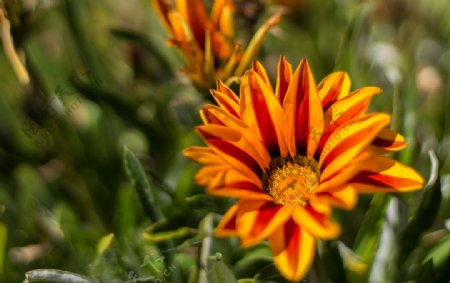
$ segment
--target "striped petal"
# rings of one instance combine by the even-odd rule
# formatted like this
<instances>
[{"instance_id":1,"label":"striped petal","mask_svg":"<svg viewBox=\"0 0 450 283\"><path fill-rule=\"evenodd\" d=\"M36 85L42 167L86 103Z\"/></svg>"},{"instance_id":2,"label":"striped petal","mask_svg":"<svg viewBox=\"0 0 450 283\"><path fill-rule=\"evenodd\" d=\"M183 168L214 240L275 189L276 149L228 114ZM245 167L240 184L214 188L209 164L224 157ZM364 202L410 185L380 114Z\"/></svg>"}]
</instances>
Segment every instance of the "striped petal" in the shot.
<instances>
[{"instance_id":1,"label":"striped petal","mask_svg":"<svg viewBox=\"0 0 450 283\"><path fill-rule=\"evenodd\" d=\"M270 91L273 93L273 89L269 78L267 73L265 69L259 61L255 60L252 65L252 68L255 73L259 75L261 79L265 82Z\"/></svg>"},{"instance_id":2,"label":"striped petal","mask_svg":"<svg viewBox=\"0 0 450 283\"><path fill-rule=\"evenodd\" d=\"M235 197L243 199L254 199L271 200L271 197L267 194L264 191L261 187L260 182L256 183L245 175L238 171L232 168L228 168L220 171L218 170L217 172L207 185L208 193L218 196L230 197L234 198Z\"/></svg>"},{"instance_id":3,"label":"striped petal","mask_svg":"<svg viewBox=\"0 0 450 283\"><path fill-rule=\"evenodd\" d=\"M218 181L215 180L224 172L230 168L230 166L228 165L211 165L209 166L205 166L200 169L195 176L195 182L200 185L207 186Z\"/></svg>"},{"instance_id":4,"label":"striped petal","mask_svg":"<svg viewBox=\"0 0 450 283\"><path fill-rule=\"evenodd\" d=\"M385 154L398 151L406 147L406 142L403 136L389 129L385 128L379 132L375 138L372 142L371 146L376 150L378 154Z\"/></svg>"},{"instance_id":5,"label":"striped petal","mask_svg":"<svg viewBox=\"0 0 450 283\"><path fill-rule=\"evenodd\" d=\"M236 94L221 81L219 80L217 83L217 90L211 90L211 93L213 97L221 108L225 110L230 114L238 118L240 117L239 103L239 99Z\"/></svg>"},{"instance_id":6,"label":"striped petal","mask_svg":"<svg viewBox=\"0 0 450 283\"><path fill-rule=\"evenodd\" d=\"M322 174L320 177L320 183L315 192L329 192L334 191L341 188L345 184L354 176L360 171L360 164L366 162L370 162L370 160L374 155L374 151L370 150L364 150L356 157L350 162L344 166L334 173L326 177Z\"/></svg>"},{"instance_id":7,"label":"striped petal","mask_svg":"<svg viewBox=\"0 0 450 283\"><path fill-rule=\"evenodd\" d=\"M259 178L262 174L264 161L254 149L253 145L236 130L222 126L209 124L209 125L200 126L196 128L197 131L211 148L229 164L256 182L258 182Z\"/></svg>"},{"instance_id":8,"label":"striped petal","mask_svg":"<svg viewBox=\"0 0 450 283\"><path fill-rule=\"evenodd\" d=\"M319 238L326 239L333 239L337 237L340 233L340 226L336 223L329 220L329 215L317 211L311 206L309 205L304 207L296 207L293 212L292 216L295 222L300 226L305 228L311 234Z\"/></svg>"},{"instance_id":9,"label":"striped petal","mask_svg":"<svg viewBox=\"0 0 450 283\"><path fill-rule=\"evenodd\" d=\"M215 235L218 236L237 236L238 234L237 230L236 221L237 212L239 207L237 203L230 208L228 210L224 216L222 218L218 226L215 231Z\"/></svg>"},{"instance_id":10,"label":"striped petal","mask_svg":"<svg viewBox=\"0 0 450 283\"><path fill-rule=\"evenodd\" d=\"M285 146L281 127L283 111L281 106L275 97L273 93L267 86L260 76L253 71L249 71L243 79L241 86L241 117L244 123L255 130L258 133L261 140L268 150L271 157L285 156L287 154L287 150Z\"/></svg>"},{"instance_id":11,"label":"striped petal","mask_svg":"<svg viewBox=\"0 0 450 283\"><path fill-rule=\"evenodd\" d=\"M178 11L182 16L184 20L188 23L194 37L197 43L200 48L204 49L206 36L206 31L209 25L209 21L205 6L201 0L176 0L176 6Z\"/></svg>"},{"instance_id":12,"label":"striped petal","mask_svg":"<svg viewBox=\"0 0 450 283\"><path fill-rule=\"evenodd\" d=\"M271 201L242 200L240 203L240 208L238 212L236 223L238 227L238 232L241 238L241 242L242 246L247 247L254 245L266 238L287 221L290 217L292 211L292 207L278 205Z\"/></svg>"},{"instance_id":13,"label":"striped petal","mask_svg":"<svg viewBox=\"0 0 450 283\"><path fill-rule=\"evenodd\" d=\"M323 112L317 92L315 82L307 61L303 59L294 73L285 97L283 106L286 112L291 109L295 112L288 114L287 118L295 120L292 125L295 129L288 129L287 133L294 133L294 135L287 137L288 148L291 149L295 148L295 152L291 152L291 155L300 154L312 159L323 131ZM295 107L288 107L292 105Z\"/></svg>"},{"instance_id":14,"label":"striped petal","mask_svg":"<svg viewBox=\"0 0 450 283\"><path fill-rule=\"evenodd\" d=\"M325 179L332 175L349 163L370 144L379 131L388 124L390 120L390 116L386 114L376 114L367 115L352 121L341 127L331 136L325 145L321 154L319 162L319 166L323 169L321 178Z\"/></svg>"},{"instance_id":15,"label":"striped petal","mask_svg":"<svg viewBox=\"0 0 450 283\"><path fill-rule=\"evenodd\" d=\"M423 179L414 169L388 158L380 156L374 156L370 161L360 165L361 171L348 182L360 193L394 192L406 192L416 190L423 186Z\"/></svg>"},{"instance_id":16,"label":"striped petal","mask_svg":"<svg viewBox=\"0 0 450 283\"><path fill-rule=\"evenodd\" d=\"M268 152L266 148L260 141L257 135L250 129L240 120L229 114L225 111L217 106L211 105L205 105L200 112L202 118L206 124L212 123L218 125L226 126L226 127L234 129L240 133L249 141L251 141L253 148L262 159L261 164L263 168L268 168L270 161L270 157Z\"/></svg>"},{"instance_id":17,"label":"striped petal","mask_svg":"<svg viewBox=\"0 0 450 283\"><path fill-rule=\"evenodd\" d=\"M283 105L284 99L289 86L292 74L292 68L290 64L289 64L284 56L282 56L278 64L277 69L277 77L276 90L275 94L277 98L281 105Z\"/></svg>"},{"instance_id":18,"label":"striped petal","mask_svg":"<svg viewBox=\"0 0 450 283\"><path fill-rule=\"evenodd\" d=\"M331 105L328 109L324 114L324 127L325 131L322 136L319 143L317 155L318 155L332 134L340 127L350 121L364 114L366 111L369 105L371 97L381 92L380 88L372 87L365 87L353 92L348 96L343 99L338 101Z\"/></svg>"},{"instance_id":19,"label":"striped petal","mask_svg":"<svg viewBox=\"0 0 450 283\"><path fill-rule=\"evenodd\" d=\"M329 75L322 80L319 84L317 88L322 107L326 111L330 105L336 101L344 98L349 94L351 82L349 77L347 73L343 72L336 72Z\"/></svg>"},{"instance_id":20,"label":"striped petal","mask_svg":"<svg viewBox=\"0 0 450 283\"><path fill-rule=\"evenodd\" d=\"M331 192L322 192L314 194L314 200L322 202L327 204L333 207L338 207L349 210L353 208L356 205L358 197L356 190L350 185L346 185Z\"/></svg>"},{"instance_id":21,"label":"striped petal","mask_svg":"<svg viewBox=\"0 0 450 283\"><path fill-rule=\"evenodd\" d=\"M291 219L269 236L269 244L273 254L274 254L274 258L275 264L280 271L282 275L291 281L298 281L306 275L313 261L315 249L315 238L303 228L299 226Z\"/></svg>"}]
</instances>

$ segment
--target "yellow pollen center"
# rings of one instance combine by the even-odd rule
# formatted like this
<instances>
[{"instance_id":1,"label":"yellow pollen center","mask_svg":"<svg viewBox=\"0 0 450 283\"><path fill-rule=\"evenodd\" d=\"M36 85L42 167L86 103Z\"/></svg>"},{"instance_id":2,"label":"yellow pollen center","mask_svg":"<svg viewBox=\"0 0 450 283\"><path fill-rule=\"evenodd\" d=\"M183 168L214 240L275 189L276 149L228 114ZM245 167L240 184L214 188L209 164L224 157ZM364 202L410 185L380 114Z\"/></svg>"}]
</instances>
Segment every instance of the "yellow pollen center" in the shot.
<instances>
[{"instance_id":1,"label":"yellow pollen center","mask_svg":"<svg viewBox=\"0 0 450 283\"><path fill-rule=\"evenodd\" d=\"M266 190L273 198L276 203L283 205L296 205L305 206L319 184L319 176L314 161L310 161L304 162L304 158L300 164L289 161L281 166L271 170L266 183Z\"/></svg>"}]
</instances>

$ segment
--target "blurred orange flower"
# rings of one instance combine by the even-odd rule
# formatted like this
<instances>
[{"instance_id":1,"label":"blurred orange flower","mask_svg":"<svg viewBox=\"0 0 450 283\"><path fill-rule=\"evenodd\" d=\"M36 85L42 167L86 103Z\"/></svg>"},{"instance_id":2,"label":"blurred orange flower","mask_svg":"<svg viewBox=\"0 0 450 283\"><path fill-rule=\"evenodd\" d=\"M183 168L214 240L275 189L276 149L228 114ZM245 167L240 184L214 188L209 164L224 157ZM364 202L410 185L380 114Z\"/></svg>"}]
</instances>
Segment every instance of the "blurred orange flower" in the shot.
<instances>
[{"instance_id":1,"label":"blurred orange flower","mask_svg":"<svg viewBox=\"0 0 450 283\"><path fill-rule=\"evenodd\" d=\"M277 13L261 26L250 41L245 51L235 39L233 18L234 12L234 7L231 0L215 0L210 17L208 17L206 9L201 0L176 0L175 7L171 0L156 0L155 4L156 10L172 35L169 44L179 49L183 54L186 60L186 65L183 71L200 87L209 89L219 80L226 80L234 76L241 76L249 64L257 54L269 29L281 20L281 13Z\"/></svg>"},{"instance_id":2,"label":"blurred orange flower","mask_svg":"<svg viewBox=\"0 0 450 283\"><path fill-rule=\"evenodd\" d=\"M376 87L366 87L350 92L350 79L346 73L338 72L330 74L317 85L306 60L302 60L294 73L286 60L282 57L278 64L278 76L275 88L271 85L264 67L258 62L241 78L240 97L220 82L212 94L219 106L205 105L200 112L205 125L195 128L206 143L207 147L189 147L183 154L203 165L196 177L196 183L207 186L207 191L214 195L239 198L237 202L227 211L215 233L221 236L239 236L244 247L248 247L268 238L275 262L282 275L291 280L300 280L308 271L314 256L316 238L327 239L336 238L340 232L340 226L329 218L333 207L351 209L357 203L357 193L398 192L408 192L422 187L423 179L415 170L382 155L400 150L406 146L404 138L400 134L385 128L390 122L390 116L382 113L365 114L372 97L382 91Z\"/></svg>"}]
</instances>

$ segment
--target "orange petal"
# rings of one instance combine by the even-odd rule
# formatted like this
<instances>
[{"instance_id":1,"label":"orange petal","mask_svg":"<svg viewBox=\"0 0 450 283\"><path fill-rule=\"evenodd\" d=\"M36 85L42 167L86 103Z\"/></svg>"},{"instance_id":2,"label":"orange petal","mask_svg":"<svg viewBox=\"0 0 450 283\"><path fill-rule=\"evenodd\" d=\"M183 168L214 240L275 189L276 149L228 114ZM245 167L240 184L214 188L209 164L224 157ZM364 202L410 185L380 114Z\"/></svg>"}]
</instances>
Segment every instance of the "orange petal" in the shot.
<instances>
[{"instance_id":1,"label":"orange petal","mask_svg":"<svg viewBox=\"0 0 450 283\"><path fill-rule=\"evenodd\" d=\"M238 118L240 117L239 110L239 99L236 94L219 80L217 83L217 90L211 90L211 93L214 98L219 105L219 106L225 110L230 114Z\"/></svg>"},{"instance_id":2,"label":"orange petal","mask_svg":"<svg viewBox=\"0 0 450 283\"><path fill-rule=\"evenodd\" d=\"M263 168L268 168L270 161L270 157L268 152L266 148L260 141L256 133L253 131L245 124L240 120L229 114L225 111L217 106L211 105L205 105L202 109L200 113L202 118L205 122L205 124L213 123L213 124L226 126L235 130L242 134L248 141L251 141L253 148L257 153L258 156L262 158L260 163Z\"/></svg>"},{"instance_id":3,"label":"orange petal","mask_svg":"<svg viewBox=\"0 0 450 283\"><path fill-rule=\"evenodd\" d=\"M224 164L225 162L221 157L216 154L213 150L208 147L192 146L193 147L186 148L183 152L184 156L201 164Z\"/></svg>"},{"instance_id":4,"label":"orange petal","mask_svg":"<svg viewBox=\"0 0 450 283\"><path fill-rule=\"evenodd\" d=\"M369 105L371 97L381 92L380 88L372 87L365 87L353 92L348 96L330 105L328 109L324 115L324 127L325 131L323 134L319 143L318 150L316 154L320 154L320 152L332 134L341 126L365 113Z\"/></svg>"},{"instance_id":5,"label":"orange petal","mask_svg":"<svg viewBox=\"0 0 450 283\"><path fill-rule=\"evenodd\" d=\"M370 159L374 157L374 152L370 150L365 150L362 152L350 162L331 175L329 175L325 178L323 174L320 177L320 183L315 192L329 192L334 191L341 188L345 184L354 176L360 171L360 164L364 162L370 162Z\"/></svg>"},{"instance_id":6,"label":"orange petal","mask_svg":"<svg viewBox=\"0 0 450 283\"><path fill-rule=\"evenodd\" d=\"M294 137L288 137L288 144L292 144L294 141L291 139L295 139L295 143L296 153L302 155L306 154L308 158L312 159L323 131L323 112L317 92L315 82L307 61L304 58L300 63L293 76L286 94L283 107L286 109L288 104L294 105L294 129L287 130L294 133Z\"/></svg>"},{"instance_id":7,"label":"orange petal","mask_svg":"<svg viewBox=\"0 0 450 283\"><path fill-rule=\"evenodd\" d=\"M326 179L349 163L370 144L379 131L388 124L390 120L390 116L386 114L374 113L375 114L366 115L347 123L336 131L333 134L326 143L320 156L319 165L323 170L322 172L321 179Z\"/></svg>"},{"instance_id":8,"label":"orange petal","mask_svg":"<svg viewBox=\"0 0 450 283\"><path fill-rule=\"evenodd\" d=\"M236 220L237 212L239 207L237 203L230 208L228 210L224 216L222 218L218 226L215 231L215 235L220 237L223 236L236 236L239 234L237 233Z\"/></svg>"},{"instance_id":9,"label":"orange petal","mask_svg":"<svg viewBox=\"0 0 450 283\"><path fill-rule=\"evenodd\" d=\"M201 0L176 0L176 6L178 11L189 25L193 35L198 45L202 49L204 49L206 34L209 25L209 21L205 6Z\"/></svg>"},{"instance_id":10,"label":"orange petal","mask_svg":"<svg viewBox=\"0 0 450 283\"><path fill-rule=\"evenodd\" d=\"M177 11L170 10L168 15L167 15L171 31L173 38L168 42L174 45L181 49L184 53L192 53L193 48L190 42L192 41L193 37L192 33L185 20L181 16Z\"/></svg>"},{"instance_id":11,"label":"orange petal","mask_svg":"<svg viewBox=\"0 0 450 283\"><path fill-rule=\"evenodd\" d=\"M215 0L214 3L211 14L211 20L217 30L219 30L225 37L232 38L234 35L234 28L233 19L234 9L233 2L229 0Z\"/></svg>"},{"instance_id":12,"label":"orange petal","mask_svg":"<svg viewBox=\"0 0 450 283\"><path fill-rule=\"evenodd\" d=\"M241 238L241 242L242 246L247 247L254 245L266 238L287 221L291 215L292 207L278 205L271 201L242 200L240 203L240 208L238 212L236 224L238 228L238 232Z\"/></svg>"},{"instance_id":13,"label":"orange petal","mask_svg":"<svg viewBox=\"0 0 450 283\"><path fill-rule=\"evenodd\" d=\"M356 190L350 185L346 185L335 191L331 192L324 192L316 193L314 197L316 201L319 201L327 204L333 207L338 207L349 210L353 208L356 205L358 197Z\"/></svg>"},{"instance_id":14,"label":"orange petal","mask_svg":"<svg viewBox=\"0 0 450 283\"><path fill-rule=\"evenodd\" d=\"M333 239L337 237L340 233L340 226L336 223L329 220L328 215L319 212L315 210L312 206L309 205L304 207L296 207L293 212L292 216L296 223L300 226L305 228L311 234L317 237L324 239Z\"/></svg>"},{"instance_id":15,"label":"orange petal","mask_svg":"<svg viewBox=\"0 0 450 283\"><path fill-rule=\"evenodd\" d=\"M229 169L230 165L208 165L210 166L205 166L200 169L195 176L195 181L197 184L207 186L218 181L214 181L221 176L225 171Z\"/></svg>"},{"instance_id":16,"label":"orange petal","mask_svg":"<svg viewBox=\"0 0 450 283\"><path fill-rule=\"evenodd\" d=\"M231 55L234 50L233 42L223 34L220 32L215 30L211 30L210 32L211 34L212 48L214 56L212 57L217 58L218 58L224 61L228 61L228 59Z\"/></svg>"},{"instance_id":17,"label":"orange petal","mask_svg":"<svg viewBox=\"0 0 450 283\"><path fill-rule=\"evenodd\" d=\"M209 183L205 185L207 185L208 193L219 196L234 197L245 199L258 199L271 200L270 196L264 192L259 181L256 183L251 179L245 175L238 171L230 167L224 170L222 166L221 168L217 168L216 174L211 177ZM206 167L212 167L211 165Z\"/></svg>"},{"instance_id":18,"label":"orange petal","mask_svg":"<svg viewBox=\"0 0 450 283\"><path fill-rule=\"evenodd\" d=\"M315 238L304 229L299 226L291 219L281 227L275 230L269 238L269 244L273 254L275 263L281 274L287 279L291 281L298 281L304 277L309 270L314 257L315 247Z\"/></svg>"},{"instance_id":19,"label":"orange petal","mask_svg":"<svg viewBox=\"0 0 450 283\"><path fill-rule=\"evenodd\" d=\"M233 167L245 174L257 182L262 174L264 166L263 165L266 161L258 155L254 148L254 145L249 141L239 132L233 129L218 125L208 124L209 125L198 126L196 129L199 134L211 148L229 164Z\"/></svg>"},{"instance_id":20,"label":"orange petal","mask_svg":"<svg viewBox=\"0 0 450 283\"><path fill-rule=\"evenodd\" d=\"M238 118L227 111L227 110L211 104L207 104L200 110L200 114L204 124L208 124L225 125L231 128L233 128L242 132L249 129L247 125Z\"/></svg>"},{"instance_id":21,"label":"orange petal","mask_svg":"<svg viewBox=\"0 0 450 283\"><path fill-rule=\"evenodd\" d=\"M265 69L261 63L259 61L255 60L252 65L252 68L255 73L259 75L261 79L265 82L270 91L273 93L273 89L269 78L267 73Z\"/></svg>"},{"instance_id":22,"label":"orange petal","mask_svg":"<svg viewBox=\"0 0 450 283\"><path fill-rule=\"evenodd\" d=\"M290 64L289 64L284 56L281 56L277 68L277 76L276 91L275 93L277 98L281 105L283 105L284 99L289 86L292 74L292 68Z\"/></svg>"},{"instance_id":23,"label":"orange petal","mask_svg":"<svg viewBox=\"0 0 450 283\"><path fill-rule=\"evenodd\" d=\"M251 182L238 182L236 183L229 184L225 186L210 189L209 188L207 192L212 195L223 197L236 198L255 201L256 200L261 200L270 201L273 199L268 194L264 193L260 187Z\"/></svg>"},{"instance_id":24,"label":"orange petal","mask_svg":"<svg viewBox=\"0 0 450 283\"><path fill-rule=\"evenodd\" d=\"M287 150L284 143L284 137L281 129L283 112L280 104L266 84L254 71L249 71L243 77L241 85L241 115L242 121L258 133L261 140L267 149L271 157L287 156Z\"/></svg>"},{"instance_id":25,"label":"orange petal","mask_svg":"<svg viewBox=\"0 0 450 283\"><path fill-rule=\"evenodd\" d=\"M351 82L349 77L347 73L343 72L336 72L329 75L322 80L317 87L319 96L323 109L327 110L330 105L336 101L346 97L349 93Z\"/></svg>"},{"instance_id":26,"label":"orange petal","mask_svg":"<svg viewBox=\"0 0 450 283\"><path fill-rule=\"evenodd\" d=\"M407 145L403 136L393 131L386 128L380 131L372 142L372 146L376 149L379 154L384 154L401 150L402 149Z\"/></svg>"},{"instance_id":27,"label":"orange petal","mask_svg":"<svg viewBox=\"0 0 450 283\"><path fill-rule=\"evenodd\" d=\"M348 182L360 193L392 192L406 192L416 190L422 187L424 181L421 175L416 172L415 170L403 164L388 158L380 156L375 156L368 162L361 164L361 171Z\"/></svg>"}]
</instances>

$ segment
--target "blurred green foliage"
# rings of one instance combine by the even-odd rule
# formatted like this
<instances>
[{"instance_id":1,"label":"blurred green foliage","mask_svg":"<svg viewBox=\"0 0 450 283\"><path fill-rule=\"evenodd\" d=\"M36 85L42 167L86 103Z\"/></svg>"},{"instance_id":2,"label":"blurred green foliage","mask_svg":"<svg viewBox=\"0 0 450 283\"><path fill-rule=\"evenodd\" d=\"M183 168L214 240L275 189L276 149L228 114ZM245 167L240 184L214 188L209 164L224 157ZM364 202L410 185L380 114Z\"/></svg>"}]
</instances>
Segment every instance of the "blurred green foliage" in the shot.
<instances>
[{"instance_id":1,"label":"blurred green foliage","mask_svg":"<svg viewBox=\"0 0 450 283\"><path fill-rule=\"evenodd\" d=\"M241 250L237 239L216 239L210 232L233 201L205 195L203 189L194 184L193 177L198 167L181 156L183 147L200 143L192 128L200 122L197 111L208 100L206 91L194 88L178 70L183 64L181 55L166 46L167 37L148 0L122 1L53 0L43 1L10 0L2 1L11 24L11 33L18 51L25 60L31 80L27 85L19 84L4 51L0 55L0 282L22 282L26 277L29 282L80 280L84 282L257 282L284 282L274 266L267 245L261 244L248 250ZM419 170L429 181L424 190L406 195L363 196L354 211L338 211L334 214L343 227L343 233L336 242L319 243L315 262L305 282L450 282L450 161L449 157L450 131L450 2L441 0L251 1L238 0L236 16L242 38L249 38L260 23L275 11L277 4L285 4L287 12L282 21L269 35L259 57L274 80L278 57L283 54L294 66L303 56L309 60L317 81L335 69L349 72L354 89L366 85L378 85L385 91L374 99L371 110L391 113L394 119L392 126L406 136L409 146L394 157ZM50 269L46 271L25 272L35 269Z\"/></svg>"}]
</instances>

